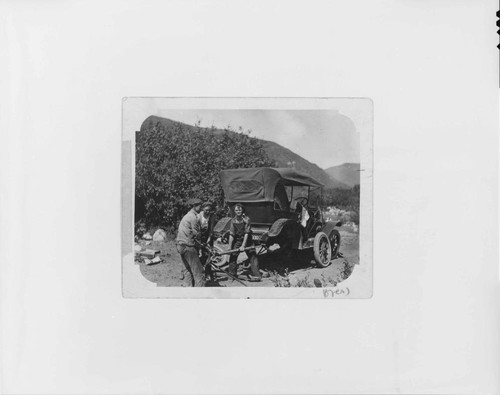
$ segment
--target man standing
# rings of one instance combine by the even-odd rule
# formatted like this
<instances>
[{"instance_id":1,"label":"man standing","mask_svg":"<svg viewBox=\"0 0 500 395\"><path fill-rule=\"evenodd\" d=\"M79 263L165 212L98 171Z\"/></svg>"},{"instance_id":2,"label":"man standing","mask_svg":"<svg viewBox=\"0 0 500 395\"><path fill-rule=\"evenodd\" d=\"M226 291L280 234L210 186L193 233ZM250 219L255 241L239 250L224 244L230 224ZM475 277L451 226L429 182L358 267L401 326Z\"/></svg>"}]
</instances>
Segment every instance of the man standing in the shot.
<instances>
[{"instance_id":1,"label":"man standing","mask_svg":"<svg viewBox=\"0 0 500 395\"><path fill-rule=\"evenodd\" d=\"M178 233L176 241L177 245L177 249L185 266L185 273L191 286L198 287L205 287L205 279L203 267L200 261L198 251L195 247L195 240L199 240L200 236L200 228L197 216L201 209L202 201L199 199L190 199L187 203L191 208L189 212L183 217L179 225Z\"/></svg>"},{"instance_id":2,"label":"man standing","mask_svg":"<svg viewBox=\"0 0 500 395\"><path fill-rule=\"evenodd\" d=\"M251 219L245 215L243 206L238 202L234 207L235 216L231 220L229 242L230 249L238 249L239 251L230 255L228 273L237 278L237 259L240 253L244 251L246 247L254 246L251 233ZM258 258L254 249L250 249L246 253L250 260L251 275L249 275L250 281L256 282L261 281Z\"/></svg>"}]
</instances>

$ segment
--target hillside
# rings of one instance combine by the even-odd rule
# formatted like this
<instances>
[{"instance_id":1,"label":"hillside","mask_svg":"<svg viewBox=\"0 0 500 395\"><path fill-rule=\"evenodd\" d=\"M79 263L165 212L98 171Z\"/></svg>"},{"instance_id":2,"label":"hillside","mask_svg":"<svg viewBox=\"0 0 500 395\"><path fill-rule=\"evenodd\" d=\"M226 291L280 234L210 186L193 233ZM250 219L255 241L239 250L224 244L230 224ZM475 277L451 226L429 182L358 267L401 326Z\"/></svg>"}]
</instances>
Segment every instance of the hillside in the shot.
<instances>
[{"instance_id":1,"label":"hillside","mask_svg":"<svg viewBox=\"0 0 500 395\"><path fill-rule=\"evenodd\" d=\"M290 167L290 163L294 163L295 168L299 171L305 172L325 185L329 187L350 188L350 185L342 182L334 177L330 176L322 169L316 165L308 161L292 151L274 142L258 139L262 144L268 156L276 162L278 167ZM154 116L150 116L145 120L141 126L141 131L152 127L159 123L166 129L182 123L165 118ZM209 132L214 134L214 136L219 136L225 133L237 133L220 129L205 129ZM183 124L187 129L195 129L194 126Z\"/></svg>"},{"instance_id":2,"label":"hillside","mask_svg":"<svg viewBox=\"0 0 500 395\"><path fill-rule=\"evenodd\" d=\"M322 169L318 166L308 161L292 151L274 142L263 140L261 140L265 150L269 157L273 159L277 162L278 167L289 167L292 162L295 168L308 174L328 187L349 188L349 186L330 176Z\"/></svg>"},{"instance_id":3,"label":"hillside","mask_svg":"<svg viewBox=\"0 0 500 395\"><path fill-rule=\"evenodd\" d=\"M351 187L360 184L360 164L356 163L345 163L338 166L331 167L325 170L325 171L333 180L337 180Z\"/></svg>"}]
</instances>

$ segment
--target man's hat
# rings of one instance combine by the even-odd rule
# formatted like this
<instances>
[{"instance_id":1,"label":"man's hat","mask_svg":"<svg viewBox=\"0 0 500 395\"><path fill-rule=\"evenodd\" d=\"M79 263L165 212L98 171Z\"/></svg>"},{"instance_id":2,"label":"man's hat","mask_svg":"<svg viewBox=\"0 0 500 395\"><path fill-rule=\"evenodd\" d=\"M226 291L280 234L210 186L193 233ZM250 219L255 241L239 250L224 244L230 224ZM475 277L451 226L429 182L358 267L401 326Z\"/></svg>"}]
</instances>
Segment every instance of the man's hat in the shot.
<instances>
[{"instance_id":1,"label":"man's hat","mask_svg":"<svg viewBox=\"0 0 500 395\"><path fill-rule=\"evenodd\" d=\"M209 201L207 201L202 204L202 208L206 207L209 206L207 207L212 207L214 206L213 202Z\"/></svg>"},{"instance_id":2,"label":"man's hat","mask_svg":"<svg viewBox=\"0 0 500 395\"><path fill-rule=\"evenodd\" d=\"M192 198L187 201L188 206L194 206L201 205L202 203L202 201L200 199L196 198Z\"/></svg>"}]
</instances>

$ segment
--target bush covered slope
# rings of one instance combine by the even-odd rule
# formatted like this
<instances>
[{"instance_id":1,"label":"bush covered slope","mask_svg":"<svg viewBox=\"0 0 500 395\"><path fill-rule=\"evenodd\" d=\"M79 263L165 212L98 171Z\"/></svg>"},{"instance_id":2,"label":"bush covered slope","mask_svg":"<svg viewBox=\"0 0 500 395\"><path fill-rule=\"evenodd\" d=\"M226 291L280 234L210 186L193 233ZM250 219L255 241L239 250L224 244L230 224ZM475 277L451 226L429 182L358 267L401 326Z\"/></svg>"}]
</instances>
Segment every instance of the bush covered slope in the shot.
<instances>
[{"instance_id":1,"label":"bush covered slope","mask_svg":"<svg viewBox=\"0 0 500 395\"><path fill-rule=\"evenodd\" d=\"M154 226L175 227L186 211L186 201L193 197L215 201L222 208L223 194L219 179L220 170L230 168L275 166L275 162L269 159L260 141L243 133L236 133L190 126L172 121L164 122L148 118L136 135L136 176L135 180L136 208L136 221L140 220L140 224L135 225L150 227ZM219 136L214 139L214 133Z\"/></svg>"},{"instance_id":2,"label":"bush covered slope","mask_svg":"<svg viewBox=\"0 0 500 395\"><path fill-rule=\"evenodd\" d=\"M340 188L349 188L349 186L332 177L329 176L325 171L315 164L308 161L292 151L274 142L264 140L260 140L268 156L276 161L278 167L290 167L290 163L293 163L295 168L298 170L306 173L323 184L327 187Z\"/></svg>"},{"instance_id":3,"label":"bush covered slope","mask_svg":"<svg viewBox=\"0 0 500 395\"><path fill-rule=\"evenodd\" d=\"M271 158L275 163L276 167L290 167L291 162L298 171L305 172L328 187L341 188L350 188L350 186L330 176L325 171L315 164L310 162L294 152L274 142L260 139L256 139L262 146L268 158ZM188 125L165 118L154 116L149 116L142 124L141 131L152 127L157 124L162 126L167 129L181 125L186 130L195 130L195 126ZM238 134L237 132L231 130L212 128L204 130L218 137L228 133L231 135Z\"/></svg>"},{"instance_id":4,"label":"bush covered slope","mask_svg":"<svg viewBox=\"0 0 500 395\"><path fill-rule=\"evenodd\" d=\"M360 184L360 163L345 163L338 166L330 167L324 171L331 177L350 187L353 187Z\"/></svg>"}]
</instances>

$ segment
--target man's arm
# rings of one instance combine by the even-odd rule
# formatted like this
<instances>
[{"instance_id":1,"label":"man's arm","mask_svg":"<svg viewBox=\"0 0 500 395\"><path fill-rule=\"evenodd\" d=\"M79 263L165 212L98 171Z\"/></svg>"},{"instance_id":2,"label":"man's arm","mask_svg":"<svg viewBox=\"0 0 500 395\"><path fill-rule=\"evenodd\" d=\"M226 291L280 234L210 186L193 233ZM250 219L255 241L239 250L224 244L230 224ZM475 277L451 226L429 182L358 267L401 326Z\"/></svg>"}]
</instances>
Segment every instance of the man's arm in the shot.
<instances>
[{"instance_id":1,"label":"man's arm","mask_svg":"<svg viewBox=\"0 0 500 395\"><path fill-rule=\"evenodd\" d=\"M241 247L240 250L243 251L246 247L249 235L251 232L251 223L249 218L247 216L245 219L245 232L243 242Z\"/></svg>"},{"instance_id":2,"label":"man's arm","mask_svg":"<svg viewBox=\"0 0 500 395\"><path fill-rule=\"evenodd\" d=\"M212 240L213 236L213 231L215 224L215 217L214 215L210 215L208 225L208 238L207 243L210 244Z\"/></svg>"},{"instance_id":3,"label":"man's arm","mask_svg":"<svg viewBox=\"0 0 500 395\"><path fill-rule=\"evenodd\" d=\"M233 244L234 240L234 238L233 234L230 233L229 240L229 249L232 249ZM229 255L226 255L225 257L225 261L223 262L228 262L230 258Z\"/></svg>"},{"instance_id":4,"label":"man's arm","mask_svg":"<svg viewBox=\"0 0 500 395\"><path fill-rule=\"evenodd\" d=\"M195 215L193 215L190 221L190 226L193 237L193 239L200 241L201 231L201 229L199 221L197 216Z\"/></svg>"},{"instance_id":5,"label":"man's arm","mask_svg":"<svg viewBox=\"0 0 500 395\"><path fill-rule=\"evenodd\" d=\"M245 233L242 245L240 248L240 251L244 251L244 250L246 247L247 242L249 234L250 233Z\"/></svg>"},{"instance_id":6,"label":"man's arm","mask_svg":"<svg viewBox=\"0 0 500 395\"><path fill-rule=\"evenodd\" d=\"M232 219L231 219L230 223L229 232L230 236L229 237L229 248L231 249L233 245L235 233L235 228Z\"/></svg>"}]
</instances>

